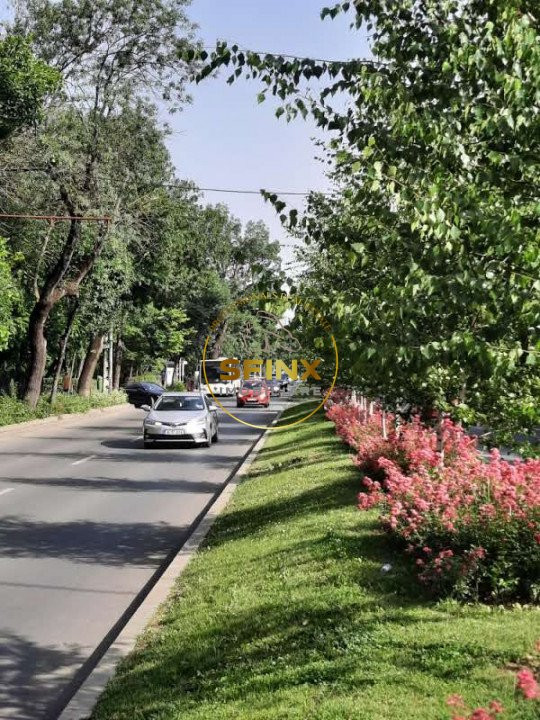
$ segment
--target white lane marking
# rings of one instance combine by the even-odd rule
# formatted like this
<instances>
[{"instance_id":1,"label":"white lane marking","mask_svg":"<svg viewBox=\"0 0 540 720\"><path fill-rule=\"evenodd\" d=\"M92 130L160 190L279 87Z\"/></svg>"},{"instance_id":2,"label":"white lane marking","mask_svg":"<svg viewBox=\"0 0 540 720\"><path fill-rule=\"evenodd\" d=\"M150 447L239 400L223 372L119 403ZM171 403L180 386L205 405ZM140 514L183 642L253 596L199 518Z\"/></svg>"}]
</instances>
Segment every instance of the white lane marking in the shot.
<instances>
[{"instance_id":1,"label":"white lane marking","mask_svg":"<svg viewBox=\"0 0 540 720\"><path fill-rule=\"evenodd\" d=\"M14 488L7 488L5 489L0 491L0 496L10 493L10 492L14 491Z\"/></svg>"},{"instance_id":2,"label":"white lane marking","mask_svg":"<svg viewBox=\"0 0 540 720\"><path fill-rule=\"evenodd\" d=\"M133 442L137 442L138 440L143 439L143 435L140 435L135 438L134 438Z\"/></svg>"},{"instance_id":3,"label":"white lane marking","mask_svg":"<svg viewBox=\"0 0 540 720\"><path fill-rule=\"evenodd\" d=\"M73 466L79 465L88 461L96 457L96 455L91 455L87 457L79 460L72 463L72 467Z\"/></svg>"}]
</instances>

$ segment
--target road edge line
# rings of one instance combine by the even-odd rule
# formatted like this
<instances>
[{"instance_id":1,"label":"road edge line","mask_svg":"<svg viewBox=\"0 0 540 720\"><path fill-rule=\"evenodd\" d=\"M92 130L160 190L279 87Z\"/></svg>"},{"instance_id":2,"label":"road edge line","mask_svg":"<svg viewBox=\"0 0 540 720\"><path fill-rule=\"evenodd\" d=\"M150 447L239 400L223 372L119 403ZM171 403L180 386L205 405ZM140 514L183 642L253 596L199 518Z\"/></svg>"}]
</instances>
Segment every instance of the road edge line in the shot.
<instances>
[{"instance_id":1,"label":"road edge line","mask_svg":"<svg viewBox=\"0 0 540 720\"><path fill-rule=\"evenodd\" d=\"M75 692L58 716L56 720L87 720L110 679L114 676L118 663L133 650L139 637L144 631L168 597L175 583L199 549L218 517L222 513L268 439L269 433L267 428L248 451L204 514L195 525L191 532L139 606L131 616L90 673ZM270 427L276 425L285 409L283 408L274 419Z\"/></svg>"}]
</instances>

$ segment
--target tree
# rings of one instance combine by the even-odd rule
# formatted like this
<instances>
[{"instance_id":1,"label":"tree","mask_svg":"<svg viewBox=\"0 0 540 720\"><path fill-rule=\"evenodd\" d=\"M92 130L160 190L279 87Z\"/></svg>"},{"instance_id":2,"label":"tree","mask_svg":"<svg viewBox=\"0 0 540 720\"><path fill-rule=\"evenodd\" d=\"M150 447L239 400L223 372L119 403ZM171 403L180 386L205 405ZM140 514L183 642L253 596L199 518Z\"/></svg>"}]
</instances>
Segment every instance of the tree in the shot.
<instances>
[{"instance_id":1,"label":"tree","mask_svg":"<svg viewBox=\"0 0 540 720\"><path fill-rule=\"evenodd\" d=\"M65 296L76 296L82 283L91 272L107 240L107 231L102 227L95 232L81 230L81 222L75 218L92 212L117 218L129 198L126 194L120 167L109 165L103 159L111 157L110 141L120 116L140 106L141 98L150 98L158 92L176 107L184 100L185 63L180 59L181 52L191 41L192 28L184 14L185 0L159 0L155 2L135 0L60 0L30 0L20 12L15 23L15 29L33 33L38 54L61 72L64 80L64 90L58 101L63 104L61 112L51 110L38 141L43 166L63 211L71 217L54 262L45 276L30 317L28 335L30 354L25 396L27 402L34 407L39 396L46 360L46 324L53 308ZM126 137L123 146L133 138Z\"/></svg>"},{"instance_id":2,"label":"tree","mask_svg":"<svg viewBox=\"0 0 540 720\"><path fill-rule=\"evenodd\" d=\"M129 295L133 282L133 259L130 246L131 235L124 226L119 226L102 253L87 284L82 288L80 296L80 309L77 327L78 343L85 354L77 389L80 395L87 396L91 394L92 380L103 349L106 334L113 330L121 332L123 317L122 301Z\"/></svg>"},{"instance_id":3,"label":"tree","mask_svg":"<svg viewBox=\"0 0 540 720\"><path fill-rule=\"evenodd\" d=\"M138 374L152 371L157 373L167 361L179 358L184 350L186 339L190 333L186 327L187 315L182 309L170 308L157 308L152 303L148 303L127 319L123 332L123 337L125 344L125 359L138 370Z\"/></svg>"},{"instance_id":4,"label":"tree","mask_svg":"<svg viewBox=\"0 0 540 720\"><path fill-rule=\"evenodd\" d=\"M466 4L456 0L356 0L323 11L323 16L335 17L339 12L354 11L357 28L368 26L374 58L341 62L293 60L244 52L220 43L201 75L227 63L237 68L230 81L234 81L243 69L262 80L266 93L275 94L286 102L277 112L290 118L311 113L320 127L334 134L327 147L336 189L328 198L312 195L304 218L293 211L286 217L288 227L301 230L316 249L311 257L312 269L304 279L302 291L315 297L334 326L349 381L394 401L405 399L423 406L466 410L468 405L485 412L486 389L494 384L504 392L518 394L538 372L540 300L538 202L540 120L535 108L540 86L540 42L536 3L526 0L472 0ZM305 83L317 78L324 84L320 91L306 94ZM268 197L284 215L285 203L277 197Z\"/></svg>"},{"instance_id":5,"label":"tree","mask_svg":"<svg viewBox=\"0 0 540 720\"><path fill-rule=\"evenodd\" d=\"M250 305L234 305L237 301L255 291L257 287L275 279L280 268L279 243L271 241L267 227L261 222L248 222L243 233L240 223L233 218L228 217L228 222L222 223L223 231L228 227L230 233L225 247L219 249L215 256L219 263L217 270L219 276L228 289L229 295L226 316L215 334L211 348L211 357L216 358L222 356L227 338L232 328L236 327L235 344L228 343L229 347L241 347L246 350L242 337L247 324L241 322L247 319L251 336L260 335L260 320L254 312L249 310ZM222 214L229 214L222 205L216 209Z\"/></svg>"},{"instance_id":6,"label":"tree","mask_svg":"<svg viewBox=\"0 0 540 720\"><path fill-rule=\"evenodd\" d=\"M8 345L13 325L12 315L15 302L18 297L18 291L13 281L11 259L7 249L5 240L0 237L0 351L5 349Z\"/></svg>"},{"instance_id":7,"label":"tree","mask_svg":"<svg viewBox=\"0 0 540 720\"><path fill-rule=\"evenodd\" d=\"M33 54L28 40L22 36L12 35L0 40L0 141L4 146L9 137L19 130L37 123L41 117L43 102L48 95L59 87L60 75L45 63L37 59ZM6 347L14 324L12 317L15 300L18 296L18 291L12 277L10 257L5 240L0 237L0 351Z\"/></svg>"},{"instance_id":8,"label":"tree","mask_svg":"<svg viewBox=\"0 0 540 720\"><path fill-rule=\"evenodd\" d=\"M45 98L59 87L61 74L33 55L29 41L22 36L12 35L0 40L0 141L4 141L16 130L36 124L42 115L42 106Z\"/></svg>"}]
</instances>

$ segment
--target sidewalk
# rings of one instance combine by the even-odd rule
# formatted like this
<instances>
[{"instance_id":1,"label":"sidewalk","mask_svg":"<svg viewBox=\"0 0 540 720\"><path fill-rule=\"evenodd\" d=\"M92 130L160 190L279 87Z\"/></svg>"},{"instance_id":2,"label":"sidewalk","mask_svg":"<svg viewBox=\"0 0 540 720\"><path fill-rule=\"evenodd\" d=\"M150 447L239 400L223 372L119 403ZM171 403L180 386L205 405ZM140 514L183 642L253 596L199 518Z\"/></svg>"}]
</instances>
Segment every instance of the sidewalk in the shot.
<instances>
[{"instance_id":1,"label":"sidewalk","mask_svg":"<svg viewBox=\"0 0 540 720\"><path fill-rule=\"evenodd\" d=\"M75 421L84 418L96 416L129 407L129 403L125 402L104 406L91 408L87 410L80 412L53 414L43 418L36 418L31 420L5 425L0 425L0 434L13 432L19 433L27 429L30 429L45 425L55 424L70 419Z\"/></svg>"}]
</instances>

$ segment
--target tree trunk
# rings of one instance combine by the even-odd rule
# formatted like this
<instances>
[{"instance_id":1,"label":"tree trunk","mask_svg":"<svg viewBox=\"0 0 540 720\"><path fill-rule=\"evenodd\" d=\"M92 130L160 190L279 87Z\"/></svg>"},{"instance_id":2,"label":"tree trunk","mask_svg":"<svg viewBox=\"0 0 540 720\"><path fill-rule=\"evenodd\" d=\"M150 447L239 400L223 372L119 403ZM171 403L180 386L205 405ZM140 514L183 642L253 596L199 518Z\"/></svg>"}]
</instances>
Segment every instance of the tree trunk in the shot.
<instances>
[{"instance_id":1,"label":"tree trunk","mask_svg":"<svg viewBox=\"0 0 540 720\"><path fill-rule=\"evenodd\" d=\"M74 353L71 361L69 373L71 381L70 386L70 392L72 392L73 388L74 369L76 360L76 353Z\"/></svg>"},{"instance_id":2,"label":"tree trunk","mask_svg":"<svg viewBox=\"0 0 540 720\"><path fill-rule=\"evenodd\" d=\"M36 291L36 302L30 316L28 335L30 358L25 385L24 400L33 408L38 404L45 368L47 347L45 332L45 325L54 306L65 296L77 297L81 283L91 271L102 250L107 232L107 226L101 229L91 252L81 264L75 277L71 280L67 281L67 275L71 268L73 260L80 236L80 221L72 220L62 252L56 263L46 277L41 291ZM65 204L72 215L76 215L76 210L65 192L61 192Z\"/></svg>"},{"instance_id":3,"label":"tree trunk","mask_svg":"<svg viewBox=\"0 0 540 720\"><path fill-rule=\"evenodd\" d=\"M80 378L82 371L82 370L84 363L85 358L85 354L80 355L79 363L76 377L77 381L77 388L78 386L79 378Z\"/></svg>"},{"instance_id":4,"label":"tree trunk","mask_svg":"<svg viewBox=\"0 0 540 720\"><path fill-rule=\"evenodd\" d=\"M31 408L35 408L40 396L43 378L45 370L47 351L47 343L45 335L45 325L54 304L40 300L35 305L31 313L29 321L28 338L30 353L29 365L27 375L26 385L23 399Z\"/></svg>"},{"instance_id":5,"label":"tree trunk","mask_svg":"<svg viewBox=\"0 0 540 720\"><path fill-rule=\"evenodd\" d=\"M445 457L444 440L444 436L443 425L444 415L442 411L439 411L436 428L436 432L437 440L436 449L439 454L440 458L439 463L442 467L444 464Z\"/></svg>"},{"instance_id":6,"label":"tree trunk","mask_svg":"<svg viewBox=\"0 0 540 720\"><path fill-rule=\"evenodd\" d=\"M99 334L94 337L91 342L84 361L82 370L79 378L78 389L78 394L85 397L89 397L91 390L91 383L100 357L104 346L105 334Z\"/></svg>"},{"instance_id":7,"label":"tree trunk","mask_svg":"<svg viewBox=\"0 0 540 720\"><path fill-rule=\"evenodd\" d=\"M119 391L121 382L123 357L124 345L120 336L118 336L115 347L114 370L114 374L113 389Z\"/></svg>"},{"instance_id":8,"label":"tree trunk","mask_svg":"<svg viewBox=\"0 0 540 720\"><path fill-rule=\"evenodd\" d=\"M219 331L218 335L216 338L214 346L212 353L212 359L217 359L221 357L223 345L225 340L228 327L228 317L222 324Z\"/></svg>"},{"instance_id":9,"label":"tree trunk","mask_svg":"<svg viewBox=\"0 0 540 720\"><path fill-rule=\"evenodd\" d=\"M66 327L59 346L59 352L56 363L50 399L50 403L53 404L56 399L58 384L65 358L67 346L70 337L74 322L79 303L78 299L74 299L71 304L71 307L68 315Z\"/></svg>"}]
</instances>

